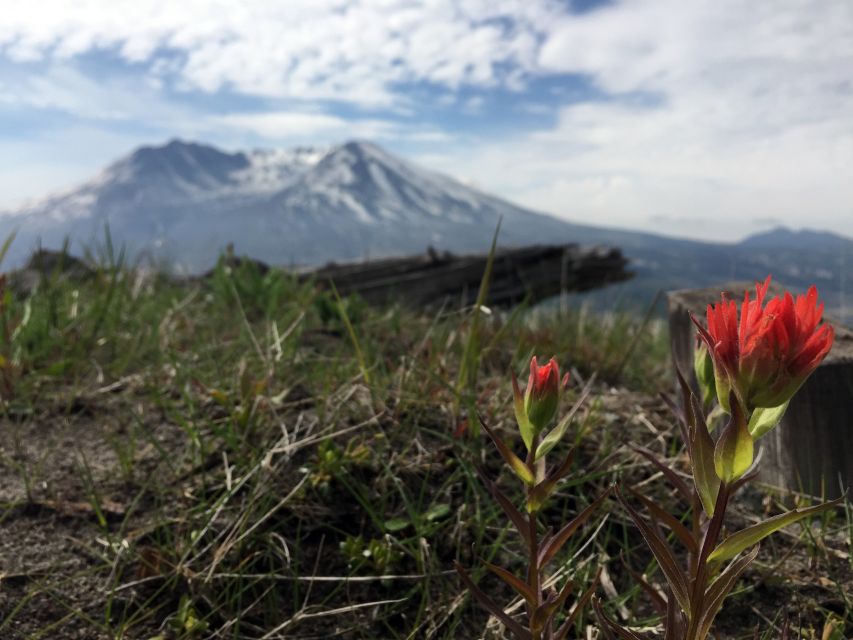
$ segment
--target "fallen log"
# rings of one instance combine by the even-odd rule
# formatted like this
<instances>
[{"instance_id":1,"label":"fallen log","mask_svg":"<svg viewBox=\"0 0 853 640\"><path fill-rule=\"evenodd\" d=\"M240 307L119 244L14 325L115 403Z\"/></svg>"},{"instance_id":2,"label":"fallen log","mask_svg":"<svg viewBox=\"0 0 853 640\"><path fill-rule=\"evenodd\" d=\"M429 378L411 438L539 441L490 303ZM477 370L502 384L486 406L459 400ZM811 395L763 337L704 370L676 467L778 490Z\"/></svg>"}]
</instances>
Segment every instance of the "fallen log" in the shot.
<instances>
[{"instance_id":1,"label":"fallen log","mask_svg":"<svg viewBox=\"0 0 853 640\"><path fill-rule=\"evenodd\" d=\"M365 263L329 264L320 268L301 272L300 277L314 279L321 287L328 287L332 282L342 295L357 294L370 303L398 301L409 306L421 308L441 305L447 301L465 306L475 303L488 259L487 254L455 255L447 252L439 253L431 249L425 254L411 257L382 259ZM567 292L586 291L631 278L633 274L626 269L627 261L618 248L582 247L577 245L537 246L497 250L494 259L491 283L486 301L486 306L507 307L526 301L533 303Z\"/></svg>"},{"instance_id":2,"label":"fallen log","mask_svg":"<svg viewBox=\"0 0 853 640\"><path fill-rule=\"evenodd\" d=\"M781 423L758 442L764 449L760 479L768 484L817 496L837 497L853 484L853 375L853 332L829 319L836 332L834 346L826 358L793 398ZM668 294L669 322L673 360L696 389L696 380L693 371L693 355L696 342L696 331L689 317L690 312L703 319L707 304L718 301L722 291L735 300L742 300L745 291L754 289L754 283L739 282L711 288L674 291ZM771 287L771 293L779 293L778 287Z\"/></svg>"}]
</instances>

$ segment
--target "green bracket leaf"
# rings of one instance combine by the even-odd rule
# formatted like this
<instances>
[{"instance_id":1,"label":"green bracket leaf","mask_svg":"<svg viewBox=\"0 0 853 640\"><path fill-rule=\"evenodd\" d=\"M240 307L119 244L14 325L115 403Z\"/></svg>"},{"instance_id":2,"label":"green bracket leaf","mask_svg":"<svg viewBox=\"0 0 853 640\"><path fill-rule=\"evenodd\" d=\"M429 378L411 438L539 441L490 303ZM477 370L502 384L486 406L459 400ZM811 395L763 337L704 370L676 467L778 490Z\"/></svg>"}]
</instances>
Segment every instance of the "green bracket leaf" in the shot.
<instances>
[{"instance_id":1,"label":"green bracket leaf","mask_svg":"<svg viewBox=\"0 0 853 640\"><path fill-rule=\"evenodd\" d=\"M534 458L535 462L539 460L554 448L562 439L569 425L577 412L583 404L591 391L594 379L592 376L578 399L564 418L560 421L558 425L547 434L537 449Z\"/></svg>"},{"instance_id":2,"label":"green bracket leaf","mask_svg":"<svg viewBox=\"0 0 853 640\"><path fill-rule=\"evenodd\" d=\"M750 418L748 427L749 431L753 438L758 439L778 425L787 410L790 400L781 405L771 408L756 408L753 412Z\"/></svg>"},{"instance_id":3,"label":"green bracket leaf","mask_svg":"<svg viewBox=\"0 0 853 640\"><path fill-rule=\"evenodd\" d=\"M690 453L692 460L694 483L705 511L709 518L713 516L721 482L716 472L714 453L714 442L709 433L702 410L695 395L691 391L689 398L693 419L693 424L688 426L691 440L690 445Z\"/></svg>"},{"instance_id":4,"label":"green bracket leaf","mask_svg":"<svg viewBox=\"0 0 853 640\"><path fill-rule=\"evenodd\" d=\"M722 432L714 450L714 463L717 476L724 482L728 484L735 481L745 474L752 464L754 457L754 441L748 429L746 418L739 402L732 391L730 398L730 406L732 410L731 419Z\"/></svg>"},{"instance_id":5,"label":"green bracket leaf","mask_svg":"<svg viewBox=\"0 0 853 640\"><path fill-rule=\"evenodd\" d=\"M520 390L517 378L513 370L512 375L513 397L514 411L516 419L522 439L528 451L533 447L533 443L535 436L535 430L527 416L524 400Z\"/></svg>"},{"instance_id":6,"label":"green bracket leaf","mask_svg":"<svg viewBox=\"0 0 853 640\"><path fill-rule=\"evenodd\" d=\"M841 504L846 500L846 495L837 499L808 508L793 510L742 530L730 536L715 548L713 552L709 555L708 562L721 562L731 559L744 550L782 528L809 516L818 514Z\"/></svg>"},{"instance_id":7,"label":"green bracket leaf","mask_svg":"<svg viewBox=\"0 0 853 640\"><path fill-rule=\"evenodd\" d=\"M486 424L482 417L478 416L481 425L490 437L501 455L517 476L527 485L532 486L535 484L535 476L532 469L513 452Z\"/></svg>"}]
</instances>

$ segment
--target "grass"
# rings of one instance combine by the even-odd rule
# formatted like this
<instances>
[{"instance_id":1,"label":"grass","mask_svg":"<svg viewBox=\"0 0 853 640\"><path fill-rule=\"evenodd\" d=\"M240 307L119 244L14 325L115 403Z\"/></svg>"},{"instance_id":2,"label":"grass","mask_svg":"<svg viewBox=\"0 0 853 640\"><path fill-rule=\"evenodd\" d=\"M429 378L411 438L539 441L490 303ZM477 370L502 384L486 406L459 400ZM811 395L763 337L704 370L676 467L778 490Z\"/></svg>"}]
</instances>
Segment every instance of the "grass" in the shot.
<instances>
[{"instance_id":1,"label":"grass","mask_svg":"<svg viewBox=\"0 0 853 640\"><path fill-rule=\"evenodd\" d=\"M480 558L518 567L520 546L472 469L476 462L496 477L502 465L468 420L473 407L512 441L509 371L523 372L531 354L556 357L573 372L567 404L594 372L600 382L575 425L580 450L573 480L562 485L546 519L567 521L612 481L648 482L650 474L623 445L631 438L677 456L670 423L654 394L669 387L668 342L662 322L625 313L594 315L585 310L521 310L513 313L449 307L421 314L396 307L374 308L275 271L262 274L251 264L218 267L209 279L183 283L126 269L121 256L108 248L95 275L86 282L51 274L26 298L5 291L0 315L4 381L0 531L0 638L470 638L499 633L463 591L451 569L453 560L476 569ZM610 507L563 552L562 568L587 582L602 561L611 577L610 606L652 626L656 621L619 560L656 578L638 534ZM830 614L850 627L851 602L840 580L851 575L827 566L840 538L850 545L850 510L762 554L763 565L780 574L784 563L807 553L827 577L831 606L806 612L800 632L817 634ZM768 579L756 575L734 600L735 620L756 618L752 611ZM495 579L473 573L499 602L513 600ZM576 637L587 637L590 617L582 616ZM751 627L729 637L753 638Z\"/></svg>"}]
</instances>

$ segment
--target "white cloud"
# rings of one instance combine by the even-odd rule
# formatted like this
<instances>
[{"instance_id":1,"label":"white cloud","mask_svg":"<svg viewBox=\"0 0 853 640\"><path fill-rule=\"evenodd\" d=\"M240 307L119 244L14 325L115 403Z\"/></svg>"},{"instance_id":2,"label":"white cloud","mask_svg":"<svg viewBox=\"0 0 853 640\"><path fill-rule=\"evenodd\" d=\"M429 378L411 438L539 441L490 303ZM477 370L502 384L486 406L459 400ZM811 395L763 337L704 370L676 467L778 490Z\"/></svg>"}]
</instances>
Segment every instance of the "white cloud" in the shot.
<instances>
[{"instance_id":1,"label":"white cloud","mask_svg":"<svg viewBox=\"0 0 853 640\"><path fill-rule=\"evenodd\" d=\"M83 119L106 122L117 121L134 121L143 125L155 125L159 122L178 128L197 128L198 118L192 111L165 97L158 88L154 80L116 77L106 78L93 78L85 74L68 62L60 62L49 65L42 73L33 73L26 69L6 69L0 80L0 105L33 109L59 111Z\"/></svg>"},{"instance_id":2,"label":"white cloud","mask_svg":"<svg viewBox=\"0 0 853 640\"><path fill-rule=\"evenodd\" d=\"M349 120L329 114L316 112L280 111L282 112L236 113L211 118L211 123L245 131L250 131L272 141L281 140L307 140L322 141L346 138L358 138L381 139L399 133L397 125L386 120L372 119Z\"/></svg>"},{"instance_id":3,"label":"white cloud","mask_svg":"<svg viewBox=\"0 0 853 640\"><path fill-rule=\"evenodd\" d=\"M471 151L446 153L441 168L470 175L486 188L498 189L526 204L589 222L663 230L674 233L723 239L755 231L756 220L775 218L792 225L805 224L832 228L853 235L853 182L849 178L853 157L853 4L846 0L825 0L818 10L814 4L796 0L768 3L721 1L629 0L583 16L566 17L556 22L539 54L539 65L555 73L584 73L610 97L603 101L567 105L561 109L555 126Z\"/></svg>"},{"instance_id":4,"label":"white cloud","mask_svg":"<svg viewBox=\"0 0 853 640\"><path fill-rule=\"evenodd\" d=\"M337 98L368 105L395 103L391 86L396 82L423 81L454 87L465 85L488 86L516 82L515 72L535 65L538 41L560 8L550 0L537 1L433 0L417 4L407 0L243 0L239 3L209 0L113 0L106 2L95 0L44 0L5 7L0 32L0 47L11 60L24 60L69 57L97 49L113 48L129 62L152 62L174 73L176 82L207 91L229 88L256 95L306 99ZM160 63L165 51L178 55L179 62Z\"/></svg>"},{"instance_id":5,"label":"white cloud","mask_svg":"<svg viewBox=\"0 0 853 640\"><path fill-rule=\"evenodd\" d=\"M271 139L367 137L390 141L432 141L428 163L523 203L587 221L725 238L753 231L752 220L770 218L837 229L853 235L853 182L848 178L853 161L853 4L848 0L773 0L621 0L584 14L569 14L566 2L546 0L241 0L144 0L35 0L6 7L0 23L0 58L47 60L50 68L72 69L71 56L110 48L164 85L212 92L230 90L273 99L268 113L194 114L162 98L153 84L134 102L134 90L67 72L30 79L5 94L92 118L156 117L183 135L195 130L214 139L249 134ZM556 110L556 122L530 134L508 128L499 140L459 143L427 122L410 129L401 124L417 100L399 87L401 82L425 81L445 87L435 102L467 108L459 87L520 89L531 78L569 73L584 75L603 95L595 101L567 102ZM372 117L321 111L316 102L327 98L374 110ZM551 122L539 96L531 95L525 107Z\"/></svg>"}]
</instances>

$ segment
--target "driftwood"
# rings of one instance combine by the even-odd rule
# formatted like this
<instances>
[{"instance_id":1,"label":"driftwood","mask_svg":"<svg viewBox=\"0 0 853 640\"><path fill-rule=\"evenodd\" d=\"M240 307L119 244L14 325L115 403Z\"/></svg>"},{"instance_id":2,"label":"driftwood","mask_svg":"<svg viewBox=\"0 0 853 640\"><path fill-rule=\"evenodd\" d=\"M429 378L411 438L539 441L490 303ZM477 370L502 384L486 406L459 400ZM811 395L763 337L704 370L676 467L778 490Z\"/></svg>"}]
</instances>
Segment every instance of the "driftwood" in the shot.
<instances>
[{"instance_id":1,"label":"driftwood","mask_svg":"<svg viewBox=\"0 0 853 640\"><path fill-rule=\"evenodd\" d=\"M837 497L853 484L853 332L833 322L837 334L832 351L794 397L780 425L761 439L759 444L764 448L760 479L772 485L817 496ZM693 359L696 331L689 317L689 311L704 319L706 304L719 301L721 292L725 291L736 300L742 300L745 290L754 290L754 284L739 282L713 288L669 292L669 321L674 361L695 387L696 381L693 372Z\"/></svg>"},{"instance_id":2,"label":"driftwood","mask_svg":"<svg viewBox=\"0 0 853 640\"><path fill-rule=\"evenodd\" d=\"M55 251L47 249L38 249L31 256L27 263L20 269L8 272L5 274L10 291L21 297L25 297L31 294L42 280L46 278L55 278L77 282L85 281L95 275L95 270L82 260L71 255L64 251Z\"/></svg>"},{"instance_id":3,"label":"driftwood","mask_svg":"<svg viewBox=\"0 0 853 640\"><path fill-rule=\"evenodd\" d=\"M486 254L456 255L429 250L427 254L411 257L383 259L369 262L338 265L330 264L315 270L303 272L302 276L314 278L321 287L333 283L341 294L356 293L369 302L378 303L394 300L415 307L430 307L449 301L456 304L469 305L475 303L487 261ZM487 306L508 307L526 300L532 303L566 292L585 291L631 278L633 274L626 270L627 260L617 248L562 246L534 246L516 249L498 249L495 255L491 284L486 302Z\"/></svg>"}]
</instances>

